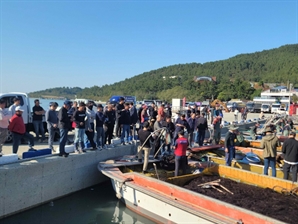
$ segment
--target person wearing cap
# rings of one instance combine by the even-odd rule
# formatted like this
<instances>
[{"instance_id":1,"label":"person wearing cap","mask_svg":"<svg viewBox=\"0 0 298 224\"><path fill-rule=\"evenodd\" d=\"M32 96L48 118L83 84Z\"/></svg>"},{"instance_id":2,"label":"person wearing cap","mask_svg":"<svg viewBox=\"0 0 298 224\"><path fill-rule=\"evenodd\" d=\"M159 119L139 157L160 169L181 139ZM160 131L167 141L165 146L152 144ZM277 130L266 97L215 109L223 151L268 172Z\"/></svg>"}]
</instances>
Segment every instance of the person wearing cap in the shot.
<instances>
[{"instance_id":1,"label":"person wearing cap","mask_svg":"<svg viewBox=\"0 0 298 224\"><path fill-rule=\"evenodd\" d=\"M234 157L235 159L235 144L236 134L238 129L239 128L233 125L230 125L229 130L226 134L225 139L224 148L225 146L225 161L226 161L225 165L227 166L231 166L231 164Z\"/></svg>"},{"instance_id":2,"label":"person wearing cap","mask_svg":"<svg viewBox=\"0 0 298 224\"><path fill-rule=\"evenodd\" d=\"M55 134L58 129L58 117L56 111L58 105L56 102L52 102L51 101L49 110L46 111L45 118L47 124L48 134L49 134L48 141L49 148L54 152L56 152L53 146L53 145Z\"/></svg>"},{"instance_id":3,"label":"person wearing cap","mask_svg":"<svg viewBox=\"0 0 298 224\"><path fill-rule=\"evenodd\" d=\"M5 108L6 104L5 100L1 99L0 102L0 158L3 154L2 153L2 149L3 145L5 142L7 138L8 134L8 130L9 120L11 117L11 115L7 108Z\"/></svg>"},{"instance_id":4,"label":"person wearing cap","mask_svg":"<svg viewBox=\"0 0 298 224\"><path fill-rule=\"evenodd\" d=\"M199 114L200 116L200 109L197 105L196 102L193 106L192 111L192 113Z\"/></svg>"},{"instance_id":5,"label":"person wearing cap","mask_svg":"<svg viewBox=\"0 0 298 224\"><path fill-rule=\"evenodd\" d=\"M291 128L290 124L286 121L285 120L285 124L282 130L282 135L285 136L289 136L290 130L291 132Z\"/></svg>"},{"instance_id":6,"label":"person wearing cap","mask_svg":"<svg viewBox=\"0 0 298 224\"><path fill-rule=\"evenodd\" d=\"M182 128L178 133L178 137L175 142L175 148L174 152L175 156L175 176L178 176L180 167L182 168L183 174L184 176L186 173L187 162L186 151L189 145L188 139L184 137L184 131Z\"/></svg>"},{"instance_id":7,"label":"person wearing cap","mask_svg":"<svg viewBox=\"0 0 298 224\"><path fill-rule=\"evenodd\" d=\"M9 108L8 110L10 111L12 117L13 116L15 115L15 111L16 107L20 105L20 99L18 97L14 97L16 98L13 98L13 103Z\"/></svg>"},{"instance_id":8,"label":"person wearing cap","mask_svg":"<svg viewBox=\"0 0 298 224\"><path fill-rule=\"evenodd\" d=\"M69 118L70 116L70 118L72 122L74 112L78 109L78 102L77 101L73 101L71 108L67 111Z\"/></svg>"},{"instance_id":9,"label":"person wearing cap","mask_svg":"<svg viewBox=\"0 0 298 224\"><path fill-rule=\"evenodd\" d=\"M33 113L33 123L34 129L36 136L36 140L40 142L43 142L45 139L45 133L42 120L43 118L44 113L45 115L45 111L40 105L40 101L38 99L34 100L34 102L35 104L32 109ZM39 133L40 134L42 135L42 139L40 141L39 137Z\"/></svg>"},{"instance_id":10,"label":"person wearing cap","mask_svg":"<svg viewBox=\"0 0 298 224\"><path fill-rule=\"evenodd\" d=\"M191 148L192 147L194 146L194 142L195 142L193 137L194 135L195 130L197 129L198 123L198 119L195 113L191 113L189 118L187 120L188 123L190 128L190 132L188 134L188 140ZM197 136L195 136L195 140L197 140Z\"/></svg>"},{"instance_id":11,"label":"person wearing cap","mask_svg":"<svg viewBox=\"0 0 298 224\"><path fill-rule=\"evenodd\" d=\"M119 98L119 102L116 106L116 131L115 129L116 135L119 139L120 138L122 134L121 133L121 123L120 123L122 111L124 111L124 98L122 97Z\"/></svg>"},{"instance_id":12,"label":"person wearing cap","mask_svg":"<svg viewBox=\"0 0 298 224\"><path fill-rule=\"evenodd\" d=\"M264 175L268 175L268 170L269 166L271 167L272 171L272 176L275 177L276 177L276 163L277 147L279 147L281 145L279 140L277 136L276 135L272 133L272 128L270 127L266 127L265 132L266 133L263 137L261 141L260 148L265 149L263 150L264 166Z\"/></svg>"},{"instance_id":13,"label":"person wearing cap","mask_svg":"<svg viewBox=\"0 0 298 224\"><path fill-rule=\"evenodd\" d=\"M256 134L257 136L257 129L258 129L260 125L257 121L256 123L252 128L251 126L250 133L250 138L251 136L252 140L256 140L257 138Z\"/></svg>"},{"instance_id":14,"label":"person wearing cap","mask_svg":"<svg viewBox=\"0 0 298 224\"><path fill-rule=\"evenodd\" d=\"M85 110L85 106L86 106L84 102L80 102L82 103L79 103L79 107L77 111L75 111L73 118L73 120L75 123L76 124L75 129L75 135L76 137L74 141L75 148L78 153L86 152L85 147L84 140L84 136L86 128L86 121L88 121L87 115ZM80 150L79 148L80 145Z\"/></svg>"},{"instance_id":15,"label":"person wearing cap","mask_svg":"<svg viewBox=\"0 0 298 224\"><path fill-rule=\"evenodd\" d=\"M65 145L67 141L67 135L69 130L71 130L71 123L70 118L67 113L70 108L72 105L71 101L67 100L66 100L61 108L58 113L58 125L60 132L59 152L59 156L69 157L68 156L69 154L65 152Z\"/></svg>"},{"instance_id":16,"label":"person wearing cap","mask_svg":"<svg viewBox=\"0 0 298 224\"><path fill-rule=\"evenodd\" d=\"M13 153L16 154L17 154L18 148L20 144L20 142L23 137L27 139L28 139L29 150L34 150L33 148L34 144L34 140L33 135L32 135L27 132L26 133L26 129L22 116L22 114L24 110L21 106L17 106L15 109L15 113L12 117L9 124L8 128L12 134L13 140Z\"/></svg>"},{"instance_id":17,"label":"person wearing cap","mask_svg":"<svg viewBox=\"0 0 298 224\"><path fill-rule=\"evenodd\" d=\"M97 149L96 144L94 141L94 137L95 127L94 123L95 119L95 111L93 110L94 102L92 101L88 101L86 107L86 113L88 121L88 125L90 126L90 132L87 128L85 132L84 142L87 143L89 141L91 145L93 151Z\"/></svg>"},{"instance_id":18,"label":"person wearing cap","mask_svg":"<svg viewBox=\"0 0 298 224\"><path fill-rule=\"evenodd\" d=\"M290 170L292 170L292 180L293 182L297 182L297 178L298 162L298 141L294 138L296 137L296 133L292 131L289 134L289 138L284 142L282 148L282 152L284 155L284 163L283 167L284 177L285 180L288 180L288 178Z\"/></svg>"},{"instance_id":19,"label":"person wearing cap","mask_svg":"<svg viewBox=\"0 0 298 224\"><path fill-rule=\"evenodd\" d=\"M115 113L114 106L113 104L109 104L107 109L104 113L104 114L106 118L105 123L104 123L107 129L106 128L105 137L105 143L108 142L107 148L108 147L114 148L114 145L112 144L113 132L116 119L116 115Z\"/></svg>"},{"instance_id":20,"label":"person wearing cap","mask_svg":"<svg viewBox=\"0 0 298 224\"><path fill-rule=\"evenodd\" d=\"M205 137L205 133L207 129L208 131L208 122L206 117L205 116L205 112L202 112L201 116L198 118L197 122L197 126L195 128L197 129L196 138L197 142L195 142L199 144L199 146L203 146L204 141Z\"/></svg>"},{"instance_id":21,"label":"person wearing cap","mask_svg":"<svg viewBox=\"0 0 298 224\"><path fill-rule=\"evenodd\" d=\"M173 144L175 144L176 139L179 137L178 133L182 130L187 129L188 132L190 132L190 128L188 123L186 119L186 115L185 114L181 114L179 118L178 117L175 123L175 131L174 135Z\"/></svg>"},{"instance_id":22,"label":"person wearing cap","mask_svg":"<svg viewBox=\"0 0 298 224\"><path fill-rule=\"evenodd\" d=\"M138 148L138 162L142 162L142 149L144 152L144 157L143 170L142 172L143 174L148 173L147 170L148 165L151 146L151 144L149 143L154 141L154 139L151 132L148 130L149 126L149 124L146 120L143 124L143 127L138 131L139 141L140 139L140 144Z\"/></svg>"},{"instance_id":23,"label":"person wearing cap","mask_svg":"<svg viewBox=\"0 0 298 224\"><path fill-rule=\"evenodd\" d=\"M124 109L121 113L121 116L119 121L121 125L122 129L121 138L121 144L124 145L127 143L131 144L128 139L130 131L131 120L129 108L129 103L125 103Z\"/></svg>"}]
</instances>

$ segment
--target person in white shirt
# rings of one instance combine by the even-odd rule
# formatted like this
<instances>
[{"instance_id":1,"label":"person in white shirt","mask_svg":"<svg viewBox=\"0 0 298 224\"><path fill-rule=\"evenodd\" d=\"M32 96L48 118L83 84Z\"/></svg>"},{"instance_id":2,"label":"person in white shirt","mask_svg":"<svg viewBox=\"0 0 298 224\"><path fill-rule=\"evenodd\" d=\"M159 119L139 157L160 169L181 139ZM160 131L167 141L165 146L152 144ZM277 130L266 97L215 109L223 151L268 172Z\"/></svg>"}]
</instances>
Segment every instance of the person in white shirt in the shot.
<instances>
[{"instance_id":1,"label":"person in white shirt","mask_svg":"<svg viewBox=\"0 0 298 224\"><path fill-rule=\"evenodd\" d=\"M9 119L12 117L10 113L7 108L5 108L6 103L5 102L4 100L0 100L0 158L3 154L2 153L2 149L3 145L5 142L7 138L8 132Z\"/></svg>"},{"instance_id":2,"label":"person in white shirt","mask_svg":"<svg viewBox=\"0 0 298 224\"><path fill-rule=\"evenodd\" d=\"M15 113L15 108L20 105L20 99L16 97L14 98L13 99L14 104L11 105L8 110L10 111L12 117Z\"/></svg>"},{"instance_id":3,"label":"person in white shirt","mask_svg":"<svg viewBox=\"0 0 298 224\"><path fill-rule=\"evenodd\" d=\"M239 112L237 108L236 108L234 112L234 115L235 121L238 121L238 116Z\"/></svg>"}]
</instances>

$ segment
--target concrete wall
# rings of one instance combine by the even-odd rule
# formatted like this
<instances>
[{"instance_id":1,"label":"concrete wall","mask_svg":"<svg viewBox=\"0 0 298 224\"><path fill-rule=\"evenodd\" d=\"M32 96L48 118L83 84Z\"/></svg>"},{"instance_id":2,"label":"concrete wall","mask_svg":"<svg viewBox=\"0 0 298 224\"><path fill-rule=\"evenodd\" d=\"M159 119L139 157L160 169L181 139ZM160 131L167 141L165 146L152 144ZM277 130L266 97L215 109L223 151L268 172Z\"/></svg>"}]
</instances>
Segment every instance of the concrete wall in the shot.
<instances>
[{"instance_id":1,"label":"concrete wall","mask_svg":"<svg viewBox=\"0 0 298 224\"><path fill-rule=\"evenodd\" d=\"M116 157L135 153L136 147L135 145L130 145L99 151L89 151L84 154L72 154L67 158L56 156L51 156L28 160L21 160L21 162L0 166L0 218L19 212L52 200L80 190L100 183L107 180L97 169L98 162L101 161Z\"/></svg>"}]
</instances>

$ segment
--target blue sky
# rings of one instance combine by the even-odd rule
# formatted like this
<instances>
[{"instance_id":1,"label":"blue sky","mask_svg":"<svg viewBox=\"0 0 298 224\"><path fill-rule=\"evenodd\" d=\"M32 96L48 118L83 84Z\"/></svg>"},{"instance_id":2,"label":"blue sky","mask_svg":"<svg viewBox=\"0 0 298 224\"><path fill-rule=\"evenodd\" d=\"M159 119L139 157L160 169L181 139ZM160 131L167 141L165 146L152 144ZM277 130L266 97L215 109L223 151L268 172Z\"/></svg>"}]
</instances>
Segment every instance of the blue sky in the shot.
<instances>
[{"instance_id":1,"label":"blue sky","mask_svg":"<svg viewBox=\"0 0 298 224\"><path fill-rule=\"evenodd\" d=\"M239 54L260 51L298 42L298 1L211 1L153 1L50 1L25 1L1 0L1 57L0 92L18 91L27 92L42 90L48 88L68 86L90 87L95 85L99 86L116 82L148 71L175 64L196 62L201 63L225 59Z\"/></svg>"}]
</instances>

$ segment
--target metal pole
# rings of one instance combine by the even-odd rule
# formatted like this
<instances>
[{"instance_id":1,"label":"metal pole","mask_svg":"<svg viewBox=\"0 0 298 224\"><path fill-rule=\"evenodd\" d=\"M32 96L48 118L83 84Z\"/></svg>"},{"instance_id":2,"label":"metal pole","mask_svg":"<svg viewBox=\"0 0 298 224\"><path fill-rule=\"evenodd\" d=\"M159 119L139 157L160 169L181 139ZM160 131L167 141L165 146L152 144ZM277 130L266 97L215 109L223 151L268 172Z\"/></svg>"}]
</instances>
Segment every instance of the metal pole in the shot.
<instances>
[{"instance_id":1,"label":"metal pole","mask_svg":"<svg viewBox=\"0 0 298 224\"><path fill-rule=\"evenodd\" d=\"M290 114L290 110L291 96L291 83L289 83L289 99L288 110L288 114Z\"/></svg>"}]
</instances>

